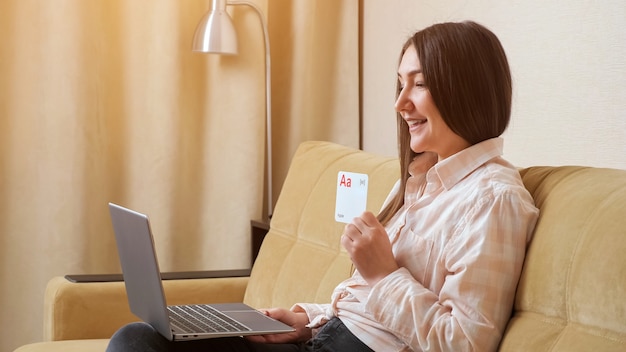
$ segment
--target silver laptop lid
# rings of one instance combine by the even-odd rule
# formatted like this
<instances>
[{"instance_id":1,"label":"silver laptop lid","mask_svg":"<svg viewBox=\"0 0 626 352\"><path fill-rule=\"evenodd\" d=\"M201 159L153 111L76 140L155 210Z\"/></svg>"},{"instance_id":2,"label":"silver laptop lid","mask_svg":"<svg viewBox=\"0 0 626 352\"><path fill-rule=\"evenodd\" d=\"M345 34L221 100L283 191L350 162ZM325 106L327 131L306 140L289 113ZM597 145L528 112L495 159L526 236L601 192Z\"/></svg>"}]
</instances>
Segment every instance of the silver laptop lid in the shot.
<instances>
[{"instance_id":1,"label":"silver laptop lid","mask_svg":"<svg viewBox=\"0 0 626 352\"><path fill-rule=\"evenodd\" d=\"M109 202L109 208L113 226L130 308L131 312L144 321L150 324L165 337L169 340L173 338L170 326L163 287L148 218L146 215L134 211Z\"/></svg>"}]
</instances>

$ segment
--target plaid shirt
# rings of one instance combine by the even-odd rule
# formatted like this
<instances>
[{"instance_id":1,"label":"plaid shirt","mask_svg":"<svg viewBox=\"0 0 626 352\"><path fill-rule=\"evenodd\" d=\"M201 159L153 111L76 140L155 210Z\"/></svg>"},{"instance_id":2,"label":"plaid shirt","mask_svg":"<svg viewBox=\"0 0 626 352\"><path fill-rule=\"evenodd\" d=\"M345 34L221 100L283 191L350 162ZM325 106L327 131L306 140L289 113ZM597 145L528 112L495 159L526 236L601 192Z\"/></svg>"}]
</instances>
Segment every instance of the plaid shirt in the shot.
<instances>
[{"instance_id":1,"label":"plaid shirt","mask_svg":"<svg viewBox=\"0 0 626 352\"><path fill-rule=\"evenodd\" d=\"M357 272L350 278L338 285L334 291L331 304L297 304L309 314L312 327L320 326L332 316L338 316L355 335L375 351L495 351L498 345L510 316L516 289L523 263L527 244L531 237L538 214L532 198L523 185L517 169L502 158L502 138L495 138L474 145L436 164L424 175L414 175L408 180L404 206L386 226L396 260L400 268L373 286L369 286ZM397 184L392 194L399 188Z\"/></svg>"}]
</instances>

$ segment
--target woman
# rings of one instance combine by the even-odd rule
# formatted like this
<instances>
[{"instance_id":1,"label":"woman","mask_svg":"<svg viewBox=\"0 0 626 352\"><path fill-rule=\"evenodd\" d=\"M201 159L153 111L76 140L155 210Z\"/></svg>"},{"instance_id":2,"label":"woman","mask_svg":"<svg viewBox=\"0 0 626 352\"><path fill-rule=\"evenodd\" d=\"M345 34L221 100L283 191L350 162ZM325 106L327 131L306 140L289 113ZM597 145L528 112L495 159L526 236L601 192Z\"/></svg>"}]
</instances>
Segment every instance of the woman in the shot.
<instances>
[{"instance_id":1,"label":"woman","mask_svg":"<svg viewBox=\"0 0 626 352\"><path fill-rule=\"evenodd\" d=\"M510 315L527 243L532 233L538 212L516 169L502 158L502 141L499 137L507 127L510 118L512 90L511 77L505 53L497 37L485 27L473 22L437 24L415 33L403 46L398 71L398 88L396 104L401 176L378 217L367 211L345 227L341 240L357 270L352 277L338 285L329 304L297 304L291 309L268 309L265 313L292 326L297 330L287 334L169 343L146 324L132 324L118 331L111 340L109 351L143 350L238 351L489 351L497 348Z\"/></svg>"}]
</instances>

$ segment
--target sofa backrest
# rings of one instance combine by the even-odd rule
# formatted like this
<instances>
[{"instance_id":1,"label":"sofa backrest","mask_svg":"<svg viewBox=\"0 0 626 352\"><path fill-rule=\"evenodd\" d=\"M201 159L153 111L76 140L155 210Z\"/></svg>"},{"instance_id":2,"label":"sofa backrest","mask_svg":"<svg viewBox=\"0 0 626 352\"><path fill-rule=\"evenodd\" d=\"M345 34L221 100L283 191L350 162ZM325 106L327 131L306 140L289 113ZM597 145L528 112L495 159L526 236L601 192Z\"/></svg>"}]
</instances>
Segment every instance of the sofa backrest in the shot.
<instances>
[{"instance_id":1,"label":"sofa backrest","mask_svg":"<svg viewBox=\"0 0 626 352\"><path fill-rule=\"evenodd\" d=\"M626 170L619 170L569 166L565 167L532 167L521 171L524 183L540 209L540 215L527 255L517 292L514 314L501 345L501 351L626 351Z\"/></svg>"},{"instance_id":2,"label":"sofa backrest","mask_svg":"<svg viewBox=\"0 0 626 352\"><path fill-rule=\"evenodd\" d=\"M329 302L332 291L337 284L351 275L352 266L347 253L341 248L340 239L345 224L336 222L334 215L338 171L345 171L369 174L367 209L377 213L399 175L399 169L395 158L377 156L328 142L304 142L298 148L292 160L272 217L269 231L264 240L254 264L243 302L255 307L289 307L298 302Z\"/></svg>"}]
</instances>

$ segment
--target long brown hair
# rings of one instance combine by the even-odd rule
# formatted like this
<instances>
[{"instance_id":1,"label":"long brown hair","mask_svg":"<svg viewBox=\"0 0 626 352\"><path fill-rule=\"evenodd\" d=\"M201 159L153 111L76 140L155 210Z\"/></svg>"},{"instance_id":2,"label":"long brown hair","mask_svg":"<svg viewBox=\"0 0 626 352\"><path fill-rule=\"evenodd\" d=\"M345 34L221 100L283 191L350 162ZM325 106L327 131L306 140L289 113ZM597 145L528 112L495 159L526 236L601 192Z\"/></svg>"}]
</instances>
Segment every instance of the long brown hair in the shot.
<instances>
[{"instance_id":1,"label":"long brown hair","mask_svg":"<svg viewBox=\"0 0 626 352\"><path fill-rule=\"evenodd\" d=\"M408 48L412 46L416 49L425 83L444 121L452 131L472 145L501 135L507 127L510 120L512 93L512 81L509 65L503 48L497 37L487 28L474 22L468 21L456 23L451 22L436 24L417 32L404 43L400 55L399 62ZM384 224L403 206L406 181L409 177L408 166L417 154L410 149L410 136L406 121L397 113L397 131L401 178L400 190L378 216L380 222ZM398 84L396 98L400 91Z\"/></svg>"}]
</instances>

